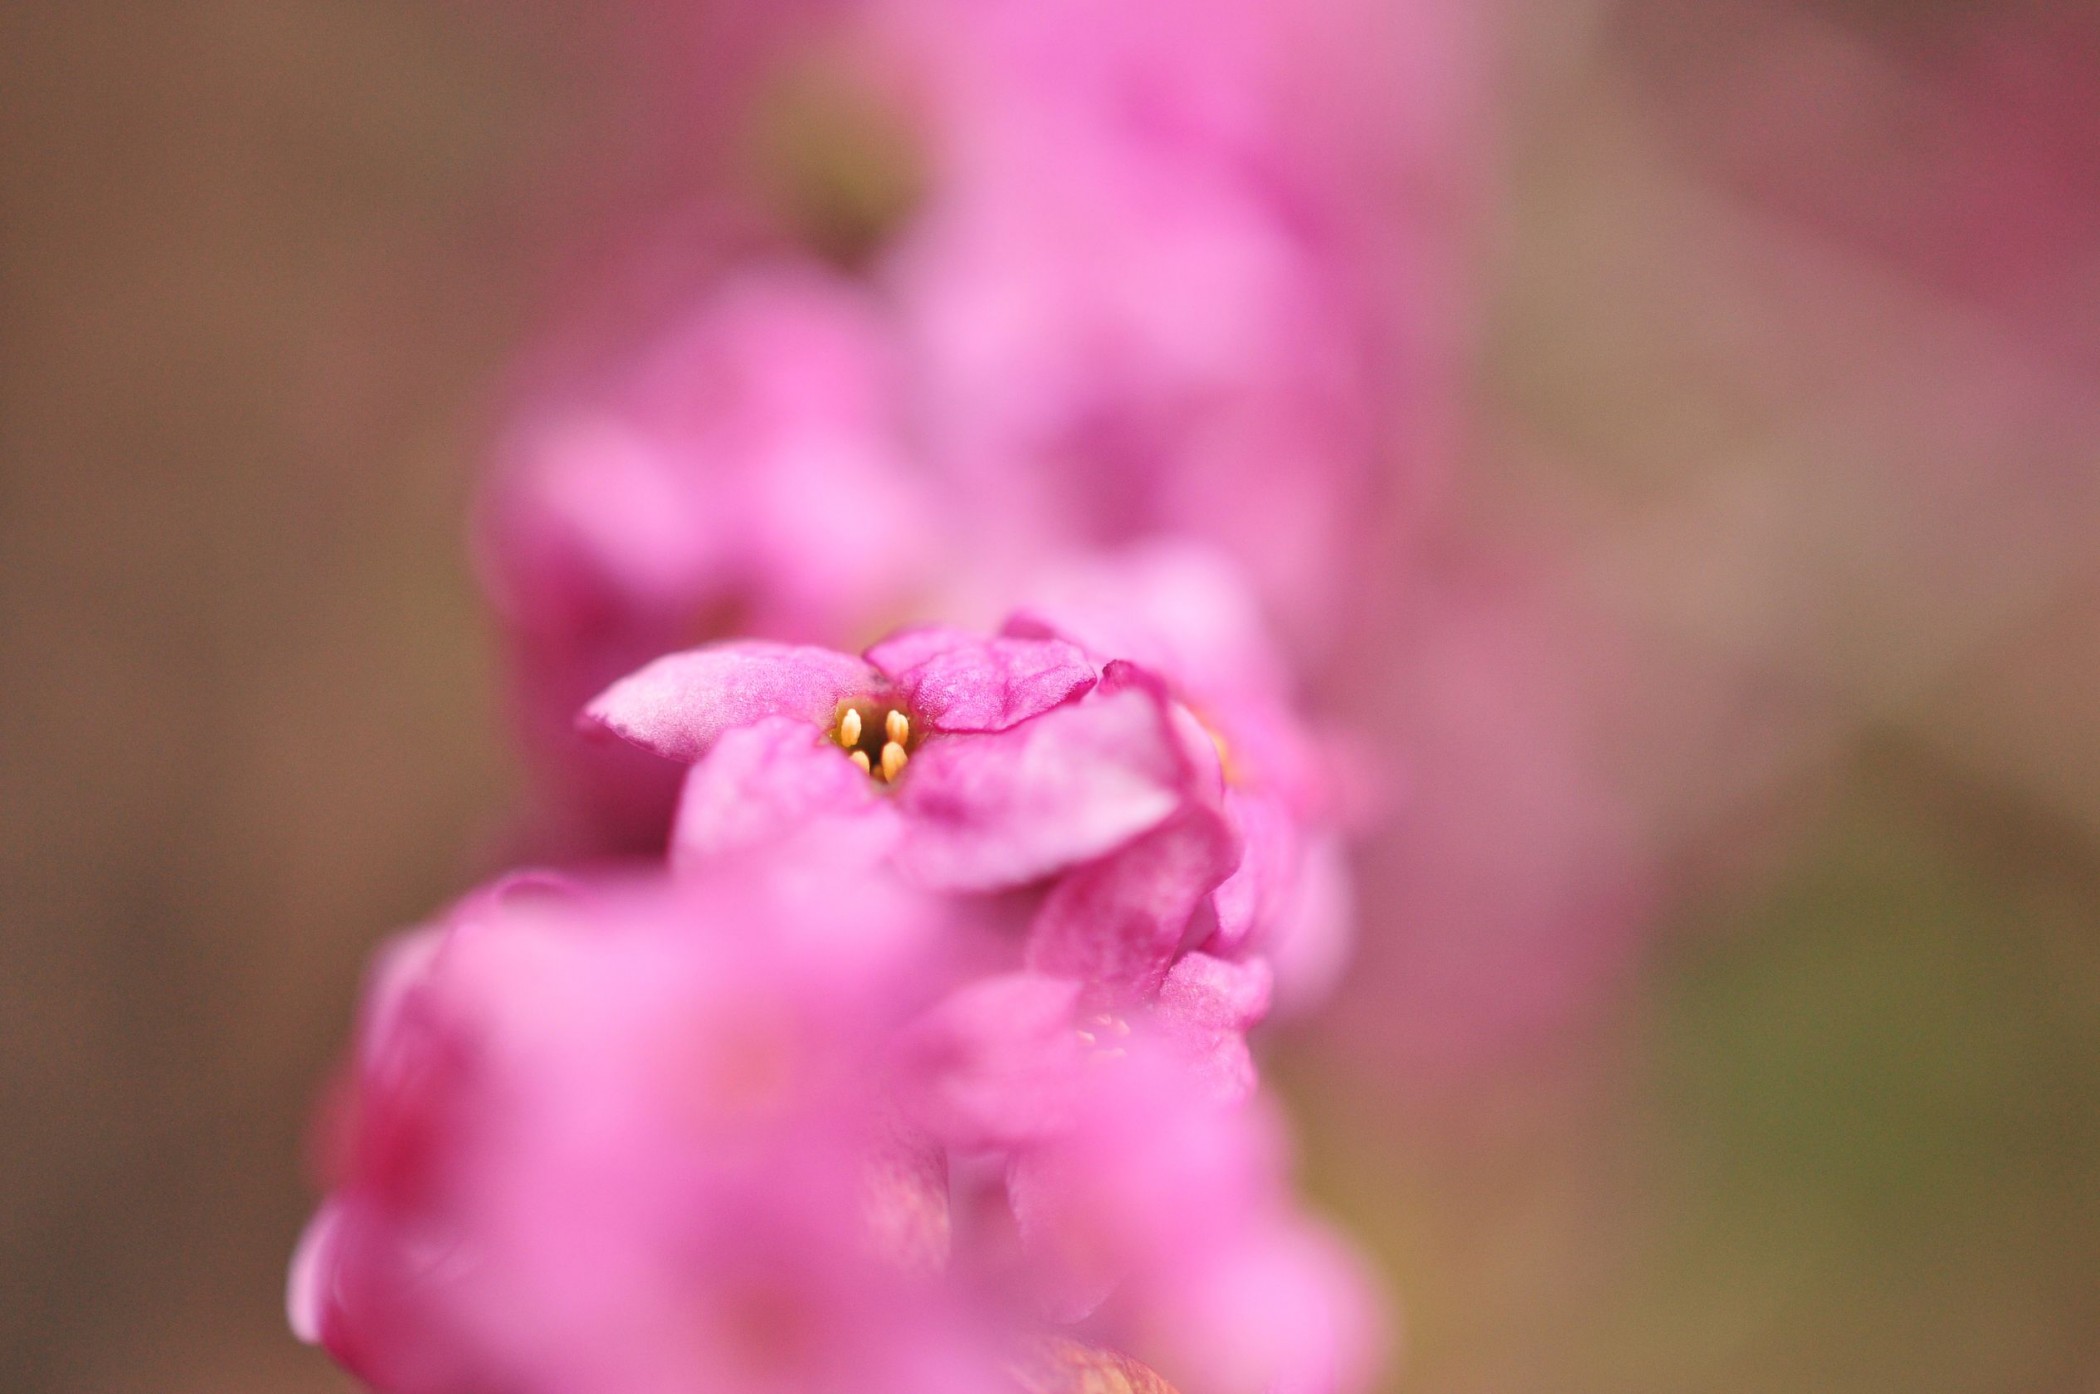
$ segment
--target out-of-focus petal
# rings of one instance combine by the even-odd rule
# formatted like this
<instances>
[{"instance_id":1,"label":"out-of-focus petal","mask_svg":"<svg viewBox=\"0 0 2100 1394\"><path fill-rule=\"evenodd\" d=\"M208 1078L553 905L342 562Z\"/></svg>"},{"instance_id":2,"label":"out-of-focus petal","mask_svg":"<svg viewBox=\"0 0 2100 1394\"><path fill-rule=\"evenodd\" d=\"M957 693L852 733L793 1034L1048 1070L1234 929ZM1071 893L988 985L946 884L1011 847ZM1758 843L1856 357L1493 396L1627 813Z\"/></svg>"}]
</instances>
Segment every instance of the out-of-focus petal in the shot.
<instances>
[{"instance_id":1,"label":"out-of-focus petal","mask_svg":"<svg viewBox=\"0 0 2100 1394\"><path fill-rule=\"evenodd\" d=\"M1154 1357L1188 1387L1234 1394L1343 1394L1362 1387L1383 1343L1374 1285L1355 1256L1319 1225L1278 1217L1256 1227L1244 1241L1219 1253L1212 1262L1191 1267L1157 1327L1160 1345Z\"/></svg>"},{"instance_id":2,"label":"out-of-focus petal","mask_svg":"<svg viewBox=\"0 0 2100 1394\"><path fill-rule=\"evenodd\" d=\"M1095 669L1076 646L1058 639L982 636L943 625L903 630L868 649L865 658L893 682L914 713L934 729L953 732L1002 731L1087 692L1096 683Z\"/></svg>"},{"instance_id":3,"label":"out-of-focus petal","mask_svg":"<svg viewBox=\"0 0 2100 1394\"><path fill-rule=\"evenodd\" d=\"M1033 1142L1069 1122L1074 1072L1082 1060L1073 1020L1081 988L1075 981L1034 973L1011 973L983 980L957 991L912 1027L899 1045L898 1060L906 1106L913 1119L950 1146L966 1152Z\"/></svg>"},{"instance_id":4,"label":"out-of-focus petal","mask_svg":"<svg viewBox=\"0 0 2100 1394\"><path fill-rule=\"evenodd\" d=\"M663 757L691 764L704 755L725 730L772 716L787 716L818 724L827 723L840 701L869 692L876 679L865 663L849 655L818 647L747 641L705 647L663 657L612 685L586 707L582 722L602 728Z\"/></svg>"},{"instance_id":5,"label":"out-of-focus petal","mask_svg":"<svg viewBox=\"0 0 2100 1394\"><path fill-rule=\"evenodd\" d=\"M1010 1368L1021 1394L1178 1394L1156 1371L1119 1352L1084 1344L1062 1337L1048 1337L1032 1343L1011 1362Z\"/></svg>"},{"instance_id":6,"label":"out-of-focus petal","mask_svg":"<svg viewBox=\"0 0 2100 1394\"><path fill-rule=\"evenodd\" d=\"M1354 883L1341 838L1329 832L1317 832L1305 841L1291 890L1262 939L1261 952L1274 973L1274 1007L1279 1014L1297 1013L1325 1001L1338 985L1353 948L1357 918Z\"/></svg>"},{"instance_id":7,"label":"out-of-focus petal","mask_svg":"<svg viewBox=\"0 0 2100 1394\"><path fill-rule=\"evenodd\" d=\"M319 1344L322 1339L335 1263L331 1248L339 1219L335 1206L323 1207L309 1222L301 1236L293 1257L287 1285L286 1306L289 1323L295 1337L307 1344Z\"/></svg>"},{"instance_id":8,"label":"out-of-focus petal","mask_svg":"<svg viewBox=\"0 0 2100 1394\"><path fill-rule=\"evenodd\" d=\"M952 1236L947 1155L935 1139L887 1109L875 1128L864 1167L863 1207L871 1244L877 1257L916 1277L939 1273L949 1261Z\"/></svg>"},{"instance_id":9,"label":"out-of-focus petal","mask_svg":"<svg viewBox=\"0 0 2100 1394\"><path fill-rule=\"evenodd\" d=\"M1285 664L1269 638L1247 584L1225 558L1206 548L1182 541L1160 541L1055 569L1039 580L1006 628L1014 633L1053 633L1072 640L1100 660L1125 659L1167 676L1193 697L1257 693L1273 701L1284 686Z\"/></svg>"}]
</instances>

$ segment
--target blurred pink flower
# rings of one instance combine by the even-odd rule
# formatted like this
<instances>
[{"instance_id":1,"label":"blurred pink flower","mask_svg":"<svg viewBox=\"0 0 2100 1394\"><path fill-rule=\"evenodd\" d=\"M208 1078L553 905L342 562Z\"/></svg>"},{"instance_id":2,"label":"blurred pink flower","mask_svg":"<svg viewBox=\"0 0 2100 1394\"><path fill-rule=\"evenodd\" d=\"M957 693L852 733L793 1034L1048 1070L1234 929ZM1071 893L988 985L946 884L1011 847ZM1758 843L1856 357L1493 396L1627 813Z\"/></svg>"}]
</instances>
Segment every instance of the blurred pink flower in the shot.
<instances>
[{"instance_id":1,"label":"blurred pink flower","mask_svg":"<svg viewBox=\"0 0 2100 1394\"><path fill-rule=\"evenodd\" d=\"M294 1327L381 1390L985 1389L989 1351L951 1295L933 1282L947 1249L946 1173L937 1153L887 1123L875 1096L877 1047L923 994L941 919L882 880L810 881L744 862L672 885L582 888L504 884L391 950L374 980L359 1035L352 1111L332 1193L301 1246L290 1297Z\"/></svg>"},{"instance_id":2,"label":"blurred pink flower","mask_svg":"<svg viewBox=\"0 0 2100 1394\"><path fill-rule=\"evenodd\" d=\"M779 260L750 266L716 285L620 359L535 395L508 425L482 492L478 529L480 567L504 627L522 729L579 821L578 835L619 845L660 845L672 789L669 774L612 747L578 744L571 723L581 705L621 673L692 640L748 630L779 638L832 640L873 627L927 577L933 525L923 481L913 472L900 439L893 355L882 321L861 289L810 262Z\"/></svg>"},{"instance_id":3,"label":"blurred pink flower","mask_svg":"<svg viewBox=\"0 0 2100 1394\"><path fill-rule=\"evenodd\" d=\"M1137 1356L1205 1394L1354 1389L1370 1347L1369 1288L1290 1201L1272 1121L1261 1107L1215 1101L1191 1072L1170 1018L1074 1021L1079 988L1024 976L950 989L968 956L966 905L925 900L877 871L742 854L668 880L590 884L533 875L500 882L388 950L370 982L333 1158L332 1189L296 1255L288 1300L294 1329L389 1394L457 1394L489 1387L554 1394L650 1394L696 1388L761 1391L1042 1389L1051 1372L1026 1373L1050 1336L1075 1394L1089 1369ZM993 1150L1012 1168L1012 1213L953 1215L950 1168Z\"/></svg>"},{"instance_id":4,"label":"blurred pink flower","mask_svg":"<svg viewBox=\"0 0 2100 1394\"><path fill-rule=\"evenodd\" d=\"M1280 1124L1261 1102L1220 1098L1192 1086L1186 1055L1168 1020L1088 1016L1075 1028L1046 1029L1068 1001L1049 980L1021 978L968 988L914 1039L915 1061L934 1090L918 1100L929 1126L957 1147L993 1148L1014 1231L959 1230L957 1264L1002 1273L1033 1309L1138 1354L1181 1388L1212 1394L1332 1394L1362 1386L1380 1345L1373 1284L1345 1247L1299 1210L1289 1195ZM998 1104L991 1113L970 1109L972 1099ZM1000 1117L1023 1126L1003 1132Z\"/></svg>"},{"instance_id":5,"label":"blurred pink flower","mask_svg":"<svg viewBox=\"0 0 2100 1394\"><path fill-rule=\"evenodd\" d=\"M1173 532L1211 540L1255 572L1267 600L1309 631L1328 623L1375 477L1374 400L1367 330L1332 223L1339 211L1283 109L1291 25L1275 6L907 3L889 7L891 54L921 106L932 171L924 206L882 264L915 365L931 457L986 524L981 569L1037 565L1064 552Z\"/></svg>"}]
</instances>

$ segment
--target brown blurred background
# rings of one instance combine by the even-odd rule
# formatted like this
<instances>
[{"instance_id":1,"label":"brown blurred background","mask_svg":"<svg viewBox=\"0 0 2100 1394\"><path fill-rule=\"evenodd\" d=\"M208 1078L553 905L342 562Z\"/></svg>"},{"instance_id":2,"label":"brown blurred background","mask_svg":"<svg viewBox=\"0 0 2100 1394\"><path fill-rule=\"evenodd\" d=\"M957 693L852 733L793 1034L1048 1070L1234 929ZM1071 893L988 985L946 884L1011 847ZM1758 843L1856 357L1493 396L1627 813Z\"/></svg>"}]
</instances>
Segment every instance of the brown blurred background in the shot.
<instances>
[{"instance_id":1,"label":"brown blurred background","mask_svg":"<svg viewBox=\"0 0 2100 1394\"><path fill-rule=\"evenodd\" d=\"M1497 141L1507 160L1483 265L1479 455L1461 504L1487 533L1552 536L1567 588L1664 657L1630 671L1660 709L1691 688L1728 694L1709 748L1647 761L1640 719L1618 733L1626 778L1673 837L1671 893L1633 973L1583 1019L1461 1079L1416 1087L1374 1053L1288 1056L1317 1187L1372 1238L1408 1311L1408 1387L1428 1390L2095 1389L2100 1375L2100 641L2100 227L2078 201L2091 103L2046 100L2053 69L2015 66L1971 105L2019 118L1971 137L1935 82L1978 22L2030 35L2046 12L2019 5L1529 3L1512 9ZM336 1390L345 1384L282 1328L282 1269L310 1201L300 1159L306 1109L342 1040L363 955L475 875L516 781L495 722L487 637L465 566L465 446L475 394L522 330L539 267L519 219L536 174L591 129L588 63L476 21L474 8L404 0L19 1L0 8L0 1298L0 1388L27 1391ZM1909 245L1888 210L1978 201L1948 249ZM2055 202L2001 246L1991 212L2039 188ZM2030 183L1978 182L2023 140L2045 153Z\"/></svg>"}]
</instances>

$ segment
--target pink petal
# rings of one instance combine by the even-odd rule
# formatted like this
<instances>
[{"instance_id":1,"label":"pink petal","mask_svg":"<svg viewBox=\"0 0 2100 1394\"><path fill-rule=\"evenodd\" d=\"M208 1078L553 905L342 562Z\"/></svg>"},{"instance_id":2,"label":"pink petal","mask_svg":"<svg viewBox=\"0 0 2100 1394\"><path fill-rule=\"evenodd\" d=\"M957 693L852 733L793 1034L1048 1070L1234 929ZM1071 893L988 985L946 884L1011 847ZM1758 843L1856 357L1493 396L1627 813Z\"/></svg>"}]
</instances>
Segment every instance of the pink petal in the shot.
<instances>
[{"instance_id":1,"label":"pink petal","mask_svg":"<svg viewBox=\"0 0 2100 1394\"><path fill-rule=\"evenodd\" d=\"M1300 823L1278 799L1234 788L1226 796L1226 807L1243 840L1244 853L1237 867L1216 892L1217 934L1208 947L1229 954L1260 940L1288 897L1300 857Z\"/></svg>"},{"instance_id":2,"label":"pink petal","mask_svg":"<svg viewBox=\"0 0 2100 1394\"><path fill-rule=\"evenodd\" d=\"M1076 646L1057 638L985 637L949 627L931 626L901 631L867 650L866 659L895 684L915 714L933 729L954 732L1002 731L1085 693L1097 682L1094 668Z\"/></svg>"},{"instance_id":3,"label":"pink petal","mask_svg":"<svg viewBox=\"0 0 2100 1394\"><path fill-rule=\"evenodd\" d=\"M1023 884L1113 850L1170 817L1184 801L1192 776L1184 753L1156 696L1138 687L1058 708L1004 732L944 736L927 742L914 756L898 787L899 809L911 828L898 852L904 868L925 884L951 889L987 890Z\"/></svg>"},{"instance_id":4,"label":"pink petal","mask_svg":"<svg viewBox=\"0 0 2100 1394\"><path fill-rule=\"evenodd\" d=\"M1073 981L1032 973L1012 973L979 981L954 993L915 1024L900 1045L899 1058L907 1107L915 1120L947 1145L967 1152L1014 1146L1043 1138L1068 1123L1075 1072L1082 1063L1073 1021L1081 986Z\"/></svg>"},{"instance_id":5,"label":"pink petal","mask_svg":"<svg viewBox=\"0 0 2100 1394\"><path fill-rule=\"evenodd\" d=\"M1266 1015L1270 1001L1272 981L1268 967L1258 960L1235 963L1197 952L1184 955L1168 974L1160 994L1160 1013L1180 1030L1246 1032Z\"/></svg>"},{"instance_id":6,"label":"pink petal","mask_svg":"<svg viewBox=\"0 0 2100 1394\"><path fill-rule=\"evenodd\" d=\"M1202 902L1235 865L1240 847L1223 817L1214 809L1193 805L1114 854L1063 876L1044 903L1030 931L1027 960L1031 969L1067 975L1141 996L1157 991Z\"/></svg>"},{"instance_id":7,"label":"pink petal","mask_svg":"<svg viewBox=\"0 0 2100 1394\"><path fill-rule=\"evenodd\" d=\"M831 865L869 865L888 851L897 836L897 818L890 802L838 747L804 721L777 715L725 732L705 758L688 772L671 838L673 862L687 865L730 849L806 836L823 841L822 854Z\"/></svg>"},{"instance_id":8,"label":"pink petal","mask_svg":"<svg viewBox=\"0 0 2100 1394\"><path fill-rule=\"evenodd\" d=\"M771 716L787 716L824 726L842 700L870 693L877 678L863 662L849 655L818 647L749 641L703 647L661 658L617 682L589 704L580 719L581 725L602 727L655 754L690 764L700 759L724 731Z\"/></svg>"},{"instance_id":9,"label":"pink petal","mask_svg":"<svg viewBox=\"0 0 2100 1394\"><path fill-rule=\"evenodd\" d=\"M321 1343L333 1298L335 1259L333 1252L341 1214L334 1204L325 1205L307 1224L295 1250L288 1278L286 1298L287 1314L294 1336L308 1345Z\"/></svg>"},{"instance_id":10,"label":"pink petal","mask_svg":"<svg viewBox=\"0 0 2100 1394\"><path fill-rule=\"evenodd\" d=\"M1158 1011L1171 1037L1184 1052L1209 1095L1220 1102L1236 1102L1252 1095L1258 1078L1245 1033L1268 1013L1273 979L1266 963L1258 959L1235 964L1203 953L1189 953L1173 965L1159 994Z\"/></svg>"}]
</instances>

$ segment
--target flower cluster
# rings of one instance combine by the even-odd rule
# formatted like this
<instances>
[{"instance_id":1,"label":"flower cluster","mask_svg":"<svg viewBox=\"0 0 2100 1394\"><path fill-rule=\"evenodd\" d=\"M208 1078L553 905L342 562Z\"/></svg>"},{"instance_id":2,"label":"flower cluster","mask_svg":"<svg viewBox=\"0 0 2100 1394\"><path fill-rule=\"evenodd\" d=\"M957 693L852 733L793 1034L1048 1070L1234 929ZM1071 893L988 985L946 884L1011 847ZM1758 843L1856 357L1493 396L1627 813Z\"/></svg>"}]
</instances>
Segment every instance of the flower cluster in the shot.
<instances>
[{"instance_id":1,"label":"flower cluster","mask_svg":"<svg viewBox=\"0 0 2100 1394\"><path fill-rule=\"evenodd\" d=\"M564 868L501 878L381 956L326 1140L330 1190L293 1263L292 1324L376 1389L404 1394L835 1390L1348 1394L1370 1374L1382 1321L1358 1261L1291 1197L1284 1136L1247 1039L1269 1014L1316 1004L1343 964L1352 911L1342 840L1350 800L1328 736L1300 716L1292 671L1349 574L1347 520L1372 480L1372 330L1351 287L1367 212L1351 202L1363 154L1339 142L1351 5L858 0L787 27L910 138L915 204L850 248L783 213L665 315L523 393L495 443L476 539L556 821L539 835Z\"/></svg>"}]
</instances>

